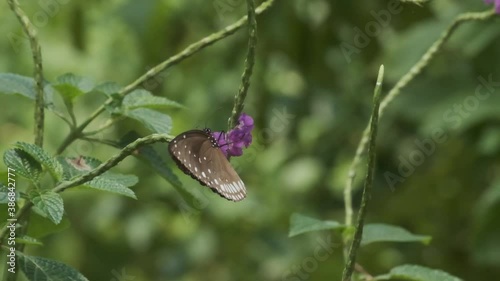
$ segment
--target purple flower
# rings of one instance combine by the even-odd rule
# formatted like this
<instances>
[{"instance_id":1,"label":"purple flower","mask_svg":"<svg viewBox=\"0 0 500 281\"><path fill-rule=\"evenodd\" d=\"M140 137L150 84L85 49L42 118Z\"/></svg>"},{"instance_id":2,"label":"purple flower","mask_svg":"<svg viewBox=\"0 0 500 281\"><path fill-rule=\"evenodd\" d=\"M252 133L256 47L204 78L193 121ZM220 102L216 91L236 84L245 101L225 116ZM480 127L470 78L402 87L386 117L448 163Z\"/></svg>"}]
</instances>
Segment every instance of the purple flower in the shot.
<instances>
[{"instance_id":1,"label":"purple flower","mask_svg":"<svg viewBox=\"0 0 500 281\"><path fill-rule=\"evenodd\" d=\"M487 4L493 4L494 2L495 6L495 9L496 13L500 14L500 0L485 0L483 1Z\"/></svg>"},{"instance_id":2,"label":"purple flower","mask_svg":"<svg viewBox=\"0 0 500 281\"><path fill-rule=\"evenodd\" d=\"M252 141L252 137L251 132L254 127L254 123L253 119L248 114L242 113L239 118L239 124L227 133L221 132L212 132L213 137L217 140L219 147L226 157L237 156L241 156L243 153L243 147L248 147Z\"/></svg>"}]
</instances>

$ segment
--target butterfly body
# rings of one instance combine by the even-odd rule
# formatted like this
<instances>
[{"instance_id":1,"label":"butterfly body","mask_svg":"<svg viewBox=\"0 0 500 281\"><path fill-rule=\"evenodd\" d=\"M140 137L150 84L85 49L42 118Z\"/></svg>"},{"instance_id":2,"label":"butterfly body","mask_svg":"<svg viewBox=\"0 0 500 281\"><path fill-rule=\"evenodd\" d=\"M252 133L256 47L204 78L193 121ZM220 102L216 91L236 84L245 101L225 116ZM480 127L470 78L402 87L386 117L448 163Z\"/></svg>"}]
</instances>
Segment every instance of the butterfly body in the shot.
<instances>
[{"instance_id":1,"label":"butterfly body","mask_svg":"<svg viewBox=\"0 0 500 281\"><path fill-rule=\"evenodd\" d=\"M192 130L184 132L173 139L169 144L169 152L179 168L201 184L207 186L222 197L232 201L238 201L243 200L246 196L246 190L245 185L220 149L216 139L212 135L210 129Z\"/></svg>"}]
</instances>

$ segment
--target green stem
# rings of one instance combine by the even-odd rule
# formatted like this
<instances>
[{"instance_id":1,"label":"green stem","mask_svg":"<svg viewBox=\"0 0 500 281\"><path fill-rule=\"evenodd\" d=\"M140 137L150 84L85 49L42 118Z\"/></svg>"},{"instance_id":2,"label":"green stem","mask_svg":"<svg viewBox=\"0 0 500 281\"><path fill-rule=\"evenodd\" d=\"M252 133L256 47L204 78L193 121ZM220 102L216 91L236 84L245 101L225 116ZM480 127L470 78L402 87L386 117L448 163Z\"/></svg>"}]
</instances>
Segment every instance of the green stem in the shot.
<instances>
[{"instance_id":1,"label":"green stem","mask_svg":"<svg viewBox=\"0 0 500 281\"><path fill-rule=\"evenodd\" d=\"M344 268L342 280L347 281L351 280L351 276L353 272L356 261L356 257L357 251L361 242L365 218L367 213L367 209L371 196L371 192L373 184L376 151L375 153L378 123L380 100L384 71L383 64L380 68L374 92L373 103L374 104L371 117L370 126L367 172L364 184L361 206L358 215L355 233L349 250L348 259Z\"/></svg>"},{"instance_id":2,"label":"green stem","mask_svg":"<svg viewBox=\"0 0 500 281\"><path fill-rule=\"evenodd\" d=\"M135 151L141 146L159 142L168 142L174 137L166 134L153 134L146 137L140 138L124 147L119 153L89 172L69 181L65 181L53 188L53 192L62 192L67 189L73 187L80 185L102 174L118 164L120 162ZM20 220L27 212L32 207L32 203L28 201L16 214L14 218ZM7 228L5 225L0 232L0 241L2 241L7 232Z\"/></svg>"},{"instance_id":3,"label":"green stem","mask_svg":"<svg viewBox=\"0 0 500 281\"><path fill-rule=\"evenodd\" d=\"M44 107L44 94L43 85L44 87L43 70L41 48L38 41L36 30L22 9L20 8L17 0L8 0L9 7L16 16L20 23L25 34L28 36L31 48L34 65L34 75L36 96L35 99L34 122L35 123L34 132L35 137L34 141L39 147L43 147L44 127L44 114L45 116ZM28 226L28 219L26 219L18 231L18 235L23 236L26 234ZM17 278L18 271L15 271L15 273L7 274L6 281L15 281ZM16 246L16 250L20 252L24 252L24 244L18 244ZM2 231L2 235L0 241L3 241L3 236L6 231Z\"/></svg>"},{"instance_id":4,"label":"green stem","mask_svg":"<svg viewBox=\"0 0 500 281\"><path fill-rule=\"evenodd\" d=\"M163 71L177 64L201 50L233 34L243 26L247 21L247 16L245 16L236 22L226 27L218 32L212 34L190 45L180 53L171 57L165 61L151 69L145 74L138 78L138 79L122 89L119 93L124 96L134 90L144 82L154 77ZM105 111L106 106L111 104L113 100L109 98L105 103L96 110L89 118L71 132L66 138L57 150L57 154L61 154L70 144L81 136L84 129L96 118L103 112ZM261 4L255 11L258 16L269 8L273 4L275 0L268 0Z\"/></svg>"},{"instance_id":5,"label":"green stem","mask_svg":"<svg viewBox=\"0 0 500 281\"><path fill-rule=\"evenodd\" d=\"M248 26L249 37L247 53L244 70L239 90L235 97L234 105L231 116L228 121L228 131L234 128L242 111L244 106L244 102L250 85L250 80L253 70L255 59L255 50L257 43L257 25L255 11L255 7L254 0L247 0Z\"/></svg>"},{"instance_id":6,"label":"green stem","mask_svg":"<svg viewBox=\"0 0 500 281\"><path fill-rule=\"evenodd\" d=\"M394 98L401 94L401 90L405 87L419 74L428 66L459 25L465 22L470 21L486 20L492 18L496 15L493 10L483 12L465 13L457 16L450 26L442 33L440 37L424 54L420 59L396 84L383 99L380 105L380 110L379 115L382 116L388 105L392 102ZM369 124L365 129L365 130L356 150L355 156L350 167L344 190L344 197L346 213L345 222L347 226L352 225L352 218L353 214L352 209L352 190L353 184L356 174L356 170L365 151L369 140Z\"/></svg>"},{"instance_id":7,"label":"green stem","mask_svg":"<svg viewBox=\"0 0 500 281\"><path fill-rule=\"evenodd\" d=\"M55 192L61 192L68 188L80 185L102 174L110 169L115 166L125 158L134 152L137 148L141 146L158 142L169 142L173 137L169 135L165 134L153 134L146 137L140 138L131 143L126 146L116 155L104 162L96 168L91 171L72 180L63 182L57 186L52 190Z\"/></svg>"},{"instance_id":8,"label":"green stem","mask_svg":"<svg viewBox=\"0 0 500 281\"><path fill-rule=\"evenodd\" d=\"M19 6L18 0L7 0L8 3L11 9L18 19L24 32L29 38L34 64L34 72L36 96L35 103L35 114L34 118L35 122L34 130L35 138L35 144L43 148L44 119L44 108L43 73L41 49L37 39L37 32L24 12Z\"/></svg>"}]
</instances>

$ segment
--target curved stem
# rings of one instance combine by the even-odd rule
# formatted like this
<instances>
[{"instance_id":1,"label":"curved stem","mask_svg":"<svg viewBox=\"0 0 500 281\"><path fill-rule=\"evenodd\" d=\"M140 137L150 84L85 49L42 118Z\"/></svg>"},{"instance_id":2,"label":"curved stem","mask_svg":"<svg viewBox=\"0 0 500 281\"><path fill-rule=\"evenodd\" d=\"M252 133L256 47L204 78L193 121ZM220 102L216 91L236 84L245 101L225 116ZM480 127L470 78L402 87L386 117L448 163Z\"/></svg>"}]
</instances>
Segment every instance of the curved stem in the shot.
<instances>
[{"instance_id":1,"label":"curved stem","mask_svg":"<svg viewBox=\"0 0 500 281\"><path fill-rule=\"evenodd\" d=\"M166 134L152 134L152 135L138 139L124 147L118 154L112 157L94 169L69 181L65 181L53 188L53 192L62 192L69 188L80 185L104 173L115 166L141 146L158 142L168 142L174 137ZM16 214L14 218L19 220L32 208L32 204L29 200ZM0 232L0 241L2 241L7 232L7 226L4 226Z\"/></svg>"},{"instance_id":2,"label":"curved stem","mask_svg":"<svg viewBox=\"0 0 500 281\"><path fill-rule=\"evenodd\" d=\"M466 13L457 16L451 25L442 33L440 37L424 54L420 59L395 85L384 98L381 102L379 115L382 116L388 105L392 102L394 98L401 94L401 90L405 87L419 74L425 69L447 41L459 25L465 22L469 21L486 20L494 17L496 13L492 10L484 12ZM365 151L369 140L369 124L364 131L361 139L356 150L356 152L348 173L348 176L344 190L344 199L346 207L346 216L345 221L347 226L352 225L352 218L353 214L352 209L352 195L351 197L353 183L356 175L356 170Z\"/></svg>"},{"instance_id":3,"label":"curved stem","mask_svg":"<svg viewBox=\"0 0 500 281\"><path fill-rule=\"evenodd\" d=\"M202 39L197 42L190 45L181 52L173 56L151 69L145 74L140 77L135 81L123 88L119 93L123 97L138 87L145 81L154 77L163 71L191 56L201 50L233 34L247 22L247 15L233 24L228 26L221 30ZM71 132L65 139L58 149L57 154L61 153L74 141L78 138L86 127L105 110L105 106L112 104L112 99L109 99L101 106L85 121ZM268 0L261 4L255 11L257 15L261 14L273 4L275 0Z\"/></svg>"}]
</instances>

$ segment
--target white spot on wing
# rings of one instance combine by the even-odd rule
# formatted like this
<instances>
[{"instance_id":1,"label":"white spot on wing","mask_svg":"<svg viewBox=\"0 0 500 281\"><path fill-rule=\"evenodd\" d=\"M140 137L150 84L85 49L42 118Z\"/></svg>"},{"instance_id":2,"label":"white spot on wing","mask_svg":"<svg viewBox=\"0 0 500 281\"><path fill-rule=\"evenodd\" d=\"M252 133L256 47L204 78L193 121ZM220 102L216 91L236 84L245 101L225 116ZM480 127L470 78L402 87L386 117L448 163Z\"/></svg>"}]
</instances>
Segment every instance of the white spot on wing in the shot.
<instances>
[{"instance_id":1,"label":"white spot on wing","mask_svg":"<svg viewBox=\"0 0 500 281\"><path fill-rule=\"evenodd\" d=\"M202 172L202 176L206 178L206 176L205 172Z\"/></svg>"}]
</instances>

